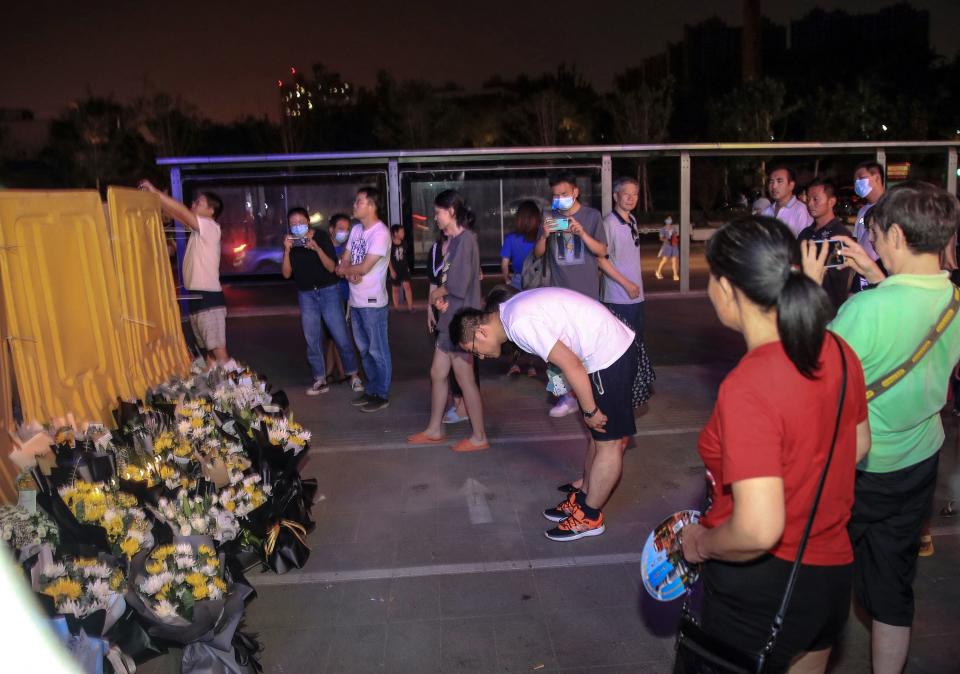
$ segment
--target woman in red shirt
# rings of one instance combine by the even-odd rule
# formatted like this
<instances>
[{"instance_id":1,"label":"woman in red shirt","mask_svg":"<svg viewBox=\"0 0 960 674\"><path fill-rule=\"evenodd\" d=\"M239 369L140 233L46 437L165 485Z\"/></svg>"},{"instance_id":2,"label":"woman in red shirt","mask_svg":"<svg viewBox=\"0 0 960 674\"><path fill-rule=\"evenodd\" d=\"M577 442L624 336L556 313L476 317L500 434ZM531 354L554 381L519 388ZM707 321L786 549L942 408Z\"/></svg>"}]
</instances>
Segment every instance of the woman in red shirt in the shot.
<instances>
[{"instance_id":1,"label":"woman in red shirt","mask_svg":"<svg viewBox=\"0 0 960 674\"><path fill-rule=\"evenodd\" d=\"M838 342L843 347L847 365L847 386L835 450L784 625L769 659L770 671L824 671L832 644L843 628L849 612L853 554L846 528L853 502L855 465L869 450L870 438L863 372L857 355L843 342L827 336L826 327L832 309L825 292L802 274L800 246L787 227L770 217L747 217L726 224L708 241L707 258L711 273L708 294L722 324L744 335L748 352L721 384L715 408L699 439L699 451L707 468L710 505L700 524L682 529L683 554L689 562L703 562L704 594L702 628L743 651L758 653L764 646L785 588L830 446L835 424L842 373Z\"/></svg>"}]
</instances>

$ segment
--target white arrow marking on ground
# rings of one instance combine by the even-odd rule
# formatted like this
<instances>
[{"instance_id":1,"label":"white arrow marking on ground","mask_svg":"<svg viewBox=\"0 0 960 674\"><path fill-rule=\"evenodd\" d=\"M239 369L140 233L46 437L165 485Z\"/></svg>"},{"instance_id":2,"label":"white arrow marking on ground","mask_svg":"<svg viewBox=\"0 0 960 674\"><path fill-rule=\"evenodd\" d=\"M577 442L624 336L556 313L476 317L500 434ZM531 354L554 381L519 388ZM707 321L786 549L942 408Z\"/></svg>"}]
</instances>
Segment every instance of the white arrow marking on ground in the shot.
<instances>
[{"instance_id":1,"label":"white arrow marking on ground","mask_svg":"<svg viewBox=\"0 0 960 674\"><path fill-rule=\"evenodd\" d=\"M483 484L473 478L467 478L461 491L465 495L471 523L475 525L489 523L493 521L492 515L487 498L488 490Z\"/></svg>"}]
</instances>

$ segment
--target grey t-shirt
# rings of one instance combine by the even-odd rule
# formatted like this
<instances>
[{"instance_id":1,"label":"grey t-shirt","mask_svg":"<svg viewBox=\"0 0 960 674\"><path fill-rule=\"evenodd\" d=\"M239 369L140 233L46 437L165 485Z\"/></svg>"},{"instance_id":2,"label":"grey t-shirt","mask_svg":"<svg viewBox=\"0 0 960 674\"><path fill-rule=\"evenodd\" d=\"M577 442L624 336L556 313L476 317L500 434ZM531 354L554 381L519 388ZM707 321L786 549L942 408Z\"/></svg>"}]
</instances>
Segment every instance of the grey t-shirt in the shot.
<instances>
[{"instance_id":1,"label":"grey t-shirt","mask_svg":"<svg viewBox=\"0 0 960 674\"><path fill-rule=\"evenodd\" d=\"M442 351L449 352L455 349L450 339L449 328L455 313L463 308L482 308L482 296L480 282L479 250L476 235L468 229L450 240L440 276L441 285L447 289L448 309L440 315L437 326L438 334L438 346Z\"/></svg>"},{"instance_id":2,"label":"grey t-shirt","mask_svg":"<svg viewBox=\"0 0 960 674\"><path fill-rule=\"evenodd\" d=\"M603 302L613 304L631 304L643 302L644 298L641 268L640 248L635 244L632 228L636 228L636 222L631 214L629 222L624 222L616 211L612 211L603 220L603 229L605 233L608 250L609 260L623 276L640 287L640 294L637 299L630 298L623 286L608 276L603 276Z\"/></svg>"},{"instance_id":3,"label":"grey t-shirt","mask_svg":"<svg viewBox=\"0 0 960 674\"><path fill-rule=\"evenodd\" d=\"M567 232L553 232L548 238L547 252L551 286L577 291L595 300L599 300L599 271L596 257L590 251L581 238ZM588 206L583 206L572 216L580 223L588 234L600 243L607 243L600 212Z\"/></svg>"}]
</instances>

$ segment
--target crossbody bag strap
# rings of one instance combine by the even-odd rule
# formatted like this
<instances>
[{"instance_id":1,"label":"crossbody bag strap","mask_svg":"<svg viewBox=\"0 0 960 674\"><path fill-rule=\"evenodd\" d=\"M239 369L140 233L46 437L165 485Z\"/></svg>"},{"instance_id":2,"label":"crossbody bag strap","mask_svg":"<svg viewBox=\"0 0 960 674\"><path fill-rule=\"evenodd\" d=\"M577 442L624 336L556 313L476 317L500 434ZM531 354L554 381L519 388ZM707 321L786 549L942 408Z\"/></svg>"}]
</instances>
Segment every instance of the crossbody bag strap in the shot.
<instances>
[{"instance_id":1,"label":"crossbody bag strap","mask_svg":"<svg viewBox=\"0 0 960 674\"><path fill-rule=\"evenodd\" d=\"M866 400L870 402L891 388L895 384L906 376L923 358L951 324L960 309L960 288L953 286L950 301L934 325L926 335L911 356L898 367L868 385L866 391Z\"/></svg>"},{"instance_id":2,"label":"crossbody bag strap","mask_svg":"<svg viewBox=\"0 0 960 674\"><path fill-rule=\"evenodd\" d=\"M810 513L798 546L797 556L792 566L785 591L778 610L775 616L768 640L760 655L765 658L772 650L777 637L782 628L786 612L790 602L796 583L801 565L803 556L814 521L827 476L832 460L841 422L847 384L847 365L843 346L838 337L828 332L835 342L839 350L842 368L842 376L841 385L837 408L836 420L830 447L817 487Z\"/></svg>"}]
</instances>

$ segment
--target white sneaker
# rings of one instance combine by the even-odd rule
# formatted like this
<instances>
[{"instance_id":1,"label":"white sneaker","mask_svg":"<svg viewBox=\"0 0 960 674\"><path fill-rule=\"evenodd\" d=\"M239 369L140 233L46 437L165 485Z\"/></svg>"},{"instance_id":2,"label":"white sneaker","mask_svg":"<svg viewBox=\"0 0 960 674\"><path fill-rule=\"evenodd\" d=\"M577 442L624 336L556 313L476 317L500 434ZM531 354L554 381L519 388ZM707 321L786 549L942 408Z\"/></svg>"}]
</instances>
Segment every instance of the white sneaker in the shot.
<instances>
[{"instance_id":1,"label":"white sneaker","mask_svg":"<svg viewBox=\"0 0 960 674\"><path fill-rule=\"evenodd\" d=\"M549 411L549 415L556 418L563 417L575 412L580 408L575 398L569 394L565 394L560 399L556 405Z\"/></svg>"},{"instance_id":2,"label":"white sneaker","mask_svg":"<svg viewBox=\"0 0 960 674\"><path fill-rule=\"evenodd\" d=\"M309 396L315 396L320 394L329 392L330 389L325 379L317 379L311 387L307 389L306 394Z\"/></svg>"},{"instance_id":3,"label":"white sneaker","mask_svg":"<svg viewBox=\"0 0 960 674\"><path fill-rule=\"evenodd\" d=\"M456 424L468 420L469 416L460 416L457 411L456 406L452 405L446 412L442 420L443 424Z\"/></svg>"},{"instance_id":4,"label":"white sneaker","mask_svg":"<svg viewBox=\"0 0 960 674\"><path fill-rule=\"evenodd\" d=\"M362 380L358 377L353 377L351 381L351 388L354 392L358 393L362 393L365 389Z\"/></svg>"}]
</instances>

